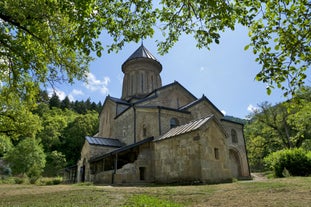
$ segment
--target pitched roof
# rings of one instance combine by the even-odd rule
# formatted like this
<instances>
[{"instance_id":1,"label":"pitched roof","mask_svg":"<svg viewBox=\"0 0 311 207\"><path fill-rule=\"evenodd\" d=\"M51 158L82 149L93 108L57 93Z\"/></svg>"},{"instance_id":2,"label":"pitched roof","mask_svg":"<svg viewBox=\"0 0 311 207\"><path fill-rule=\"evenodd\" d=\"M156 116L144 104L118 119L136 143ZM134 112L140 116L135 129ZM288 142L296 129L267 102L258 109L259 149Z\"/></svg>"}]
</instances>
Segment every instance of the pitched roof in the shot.
<instances>
[{"instance_id":1,"label":"pitched roof","mask_svg":"<svg viewBox=\"0 0 311 207\"><path fill-rule=\"evenodd\" d=\"M168 88L176 86L181 88L195 100L197 100L197 99L193 94L177 81L175 81L171 83L163 86L154 90L147 95L142 99L135 102L134 103L134 104L138 104L154 98L157 98L158 97L157 92L163 90L167 89Z\"/></svg>"},{"instance_id":2,"label":"pitched roof","mask_svg":"<svg viewBox=\"0 0 311 207\"><path fill-rule=\"evenodd\" d=\"M133 148L141 145L145 143L150 142L154 140L154 137L151 137L144 139L137 142L129 145L125 145L125 146L119 148L107 153L90 159L90 162L95 162L97 161L105 158L116 154L121 152L126 151Z\"/></svg>"},{"instance_id":3,"label":"pitched roof","mask_svg":"<svg viewBox=\"0 0 311 207\"><path fill-rule=\"evenodd\" d=\"M223 121L230 122L235 124L244 125L247 123L247 120L236 117L230 116L225 115L227 116L225 116L220 120Z\"/></svg>"},{"instance_id":4,"label":"pitched roof","mask_svg":"<svg viewBox=\"0 0 311 207\"><path fill-rule=\"evenodd\" d=\"M113 97L108 95L108 98L114 102L117 103L126 105L130 105L130 103L125 100Z\"/></svg>"},{"instance_id":5,"label":"pitched roof","mask_svg":"<svg viewBox=\"0 0 311 207\"><path fill-rule=\"evenodd\" d=\"M203 96L202 98L198 99L183 106L178 109L182 110L186 109L202 101L203 100Z\"/></svg>"},{"instance_id":6,"label":"pitched roof","mask_svg":"<svg viewBox=\"0 0 311 207\"><path fill-rule=\"evenodd\" d=\"M204 117L200 119L196 120L194 120L186 124L179 126L176 127L169 130L169 131L158 138L157 139L157 140L161 140L169 138L175 136L187 133L195 130L199 128L205 123L210 120L213 116L213 115L205 117Z\"/></svg>"},{"instance_id":7,"label":"pitched roof","mask_svg":"<svg viewBox=\"0 0 311 207\"><path fill-rule=\"evenodd\" d=\"M212 107L216 109L216 111L218 111L223 117L223 113L209 100L204 94L201 98L194 101L186 105L179 108L181 110L185 110L203 101L207 101Z\"/></svg>"},{"instance_id":8,"label":"pitched roof","mask_svg":"<svg viewBox=\"0 0 311 207\"><path fill-rule=\"evenodd\" d=\"M124 64L129 61L135 59L140 58L144 58L151 59L158 62L159 64L160 62L154 57L156 56L152 55L150 51L145 48L143 44L141 44L141 45L127 60L123 63L122 68Z\"/></svg>"},{"instance_id":9,"label":"pitched roof","mask_svg":"<svg viewBox=\"0 0 311 207\"><path fill-rule=\"evenodd\" d=\"M85 138L91 146L92 145L106 146L115 147L122 147L123 145L118 139L108 138L98 137L94 137L86 136Z\"/></svg>"}]
</instances>

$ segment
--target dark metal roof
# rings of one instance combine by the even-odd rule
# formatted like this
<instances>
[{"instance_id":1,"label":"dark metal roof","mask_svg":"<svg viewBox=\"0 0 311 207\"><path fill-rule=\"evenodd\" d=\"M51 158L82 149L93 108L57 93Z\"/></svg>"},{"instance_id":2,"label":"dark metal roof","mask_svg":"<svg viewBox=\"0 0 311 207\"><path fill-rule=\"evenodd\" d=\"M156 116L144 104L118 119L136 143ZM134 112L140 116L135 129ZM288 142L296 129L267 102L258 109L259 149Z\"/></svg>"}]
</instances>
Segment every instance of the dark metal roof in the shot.
<instances>
[{"instance_id":1,"label":"dark metal roof","mask_svg":"<svg viewBox=\"0 0 311 207\"><path fill-rule=\"evenodd\" d=\"M223 121L230 122L235 124L244 125L247 123L247 120L242 119L234 117L225 116L220 120Z\"/></svg>"},{"instance_id":2,"label":"dark metal roof","mask_svg":"<svg viewBox=\"0 0 311 207\"><path fill-rule=\"evenodd\" d=\"M130 103L125 100L113 97L109 96L108 97L109 99L116 103L127 105L130 105Z\"/></svg>"},{"instance_id":3,"label":"dark metal roof","mask_svg":"<svg viewBox=\"0 0 311 207\"><path fill-rule=\"evenodd\" d=\"M150 142L154 140L154 137L151 137L144 139L135 143L121 147L117 149L103 155L90 159L90 162L95 162L110 156L117 154L117 153L125 151L133 148L148 142Z\"/></svg>"},{"instance_id":4,"label":"dark metal roof","mask_svg":"<svg viewBox=\"0 0 311 207\"><path fill-rule=\"evenodd\" d=\"M179 126L176 127L169 130L169 131L158 138L157 139L157 140L161 140L175 136L187 133L195 130L199 128L205 123L213 117L213 115L205 117L204 117L200 119L192 121L186 124Z\"/></svg>"},{"instance_id":5,"label":"dark metal roof","mask_svg":"<svg viewBox=\"0 0 311 207\"><path fill-rule=\"evenodd\" d=\"M92 145L106 146L115 147L122 147L123 145L118 139L108 138L96 137L92 137L86 136L85 138L91 146Z\"/></svg>"},{"instance_id":6,"label":"dark metal roof","mask_svg":"<svg viewBox=\"0 0 311 207\"><path fill-rule=\"evenodd\" d=\"M146 49L143 45L143 43L129 58L124 62L126 62L133 59L140 58L148 58L156 61L159 62L151 53L151 52Z\"/></svg>"}]
</instances>

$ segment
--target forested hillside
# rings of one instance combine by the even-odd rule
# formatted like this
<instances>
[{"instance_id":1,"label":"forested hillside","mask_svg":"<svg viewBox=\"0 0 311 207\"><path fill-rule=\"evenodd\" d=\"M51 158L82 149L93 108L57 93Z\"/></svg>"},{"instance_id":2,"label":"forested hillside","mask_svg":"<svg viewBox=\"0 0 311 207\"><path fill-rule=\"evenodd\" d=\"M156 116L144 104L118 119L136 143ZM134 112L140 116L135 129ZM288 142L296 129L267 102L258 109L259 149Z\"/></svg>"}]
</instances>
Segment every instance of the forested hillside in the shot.
<instances>
[{"instance_id":1,"label":"forested hillside","mask_svg":"<svg viewBox=\"0 0 311 207\"><path fill-rule=\"evenodd\" d=\"M265 168L264 158L275 152L280 150L300 148L307 151L311 149L311 88L307 87L302 90L293 98L287 101L272 106L270 103L264 102L258 105L258 109L249 116L249 121L245 126L245 136L247 144L248 154L251 170L264 170Z\"/></svg>"},{"instance_id":2,"label":"forested hillside","mask_svg":"<svg viewBox=\"0 0 311 207\"><path fill-rule=\"evenodd\" d=\"M26 175L30 177L34 177L42 175L47 176L54 176L59 174L61 169L67 166L74 165L79 158L81 149L86 135L94 135L98 129L98 115L102 106L101 102L97 103L93 102L89 99L85 101L70 101L68 97L61 101L56 94L49 97L46 91L41 91L37 99L37 103L31 107L17 104L12 104L11 107L1 113L0 119L1 123L0 130L0 159L5 160L5 166L0 166L1 174Z\"/></svg>"}]
</instances>

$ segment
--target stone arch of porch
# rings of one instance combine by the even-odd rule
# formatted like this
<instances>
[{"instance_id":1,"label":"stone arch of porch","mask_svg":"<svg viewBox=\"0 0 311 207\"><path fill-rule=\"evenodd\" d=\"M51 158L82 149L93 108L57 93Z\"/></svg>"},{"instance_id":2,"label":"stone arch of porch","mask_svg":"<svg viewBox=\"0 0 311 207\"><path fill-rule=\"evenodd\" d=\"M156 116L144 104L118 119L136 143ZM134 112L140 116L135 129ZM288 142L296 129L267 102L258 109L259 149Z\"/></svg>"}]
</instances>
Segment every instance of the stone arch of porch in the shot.
<instances>
[{"instance_id":1,"label":"stone arch of porch","mask_svg":"<svg viewBox=\"0 0 311 207\"><path fill-rule=\"evenodd\" d=\"M229 155L230 167L232 175L234 178L238 178L242 177L242 161L240 153L238 149L231 147L229 149Z\"/></svg>"}]
</instances>

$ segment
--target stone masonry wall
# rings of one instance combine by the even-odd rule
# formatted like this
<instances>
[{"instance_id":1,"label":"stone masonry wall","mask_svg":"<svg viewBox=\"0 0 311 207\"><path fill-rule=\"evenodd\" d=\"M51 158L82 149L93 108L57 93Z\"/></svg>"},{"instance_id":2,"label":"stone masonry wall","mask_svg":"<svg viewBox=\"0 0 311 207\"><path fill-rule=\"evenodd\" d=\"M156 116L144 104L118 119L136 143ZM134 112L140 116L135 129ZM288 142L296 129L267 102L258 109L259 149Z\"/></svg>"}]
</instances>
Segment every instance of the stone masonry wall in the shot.
<instances>
[{"instance_id":1,"label":"stone masonry wall","mask_svg":"<svg viewBox=\"0 0 311 207\"><path fill-rule=\"evenodd\" d=\"M202 180L206 183L217 183L221 182L230 181L232 177L229 162L229 152L228 147L227 138L215 120L211 120L208 124L208 126L203 127L200 134L200 151Z\"/></svg>"},{"instance_id":2,"label":"stone masonry wall","mask_svg":"<svg viewBox=\"0 0 311 207\"><path fill-rule=\"evenodd\" d=\"M158 141L155 142L155 181L164 183L171 182L220 182L231 178L230 170L228 167L228 151L224 134L219 130L210 130L212 126L208 127L204 127L192 132ZM215 158L214 149L218 148L218 159Z\"/></svg>"},{"instance_id":3,"label":"stone masonry wall","mask_svg":"<svg viewBox=\"0 0 311 207\"><path fill-rule=\"evenodd\" d=\"M163 106L176 109L177 109L185 105L190 103L196 99L183 88L178 84L174 84L169 87L164 88L160 90L156 91L157 96L156 98L152 98L143 102L138 105L144 105ZM154 97L154 94L150 95Z\"/></svg>"},{"instance_id":4,"label":"stone masonry wall","mask_svg":"<svg viewBox=\"0 0 311 207\"><path fill-rule=\"evenodd\" d=\"M213 115L219 120L221 119L223 115L218 112L215 108L206 101L201 101L201 102L194 105L187 110L190 111L193 119L197 119L203 117L210 116L208 115Z\"/></svg>"},{"instance_id":5,"label":"stone masonry wall","mask_svg":"<svg viewBox=\"0 0 311 207\"><path fill-rule=\"evenodd\" d=\"M247 158L247 154L245 144L243 129L243 125L227 121L222 121L222 123L229 136L228 140L229 148L233 150L237 153L238 153L239 158L241 167L241 176L246 178L250 178L249 167ZM233 129L236 131L237 135L237 141L236 143L232 142L232 135L231 130Z\"/></svg>"},{"instance_id":6,"label":"stone masonry wall","mask_svg":"<svg viewBox=\"0 0 311 207\"><path fill-rule=\"evenodd\" d=\"M100 137L104 137L109 138L113 137L114 117L115 119L116 113L116 104L107 98L106 99L103 109L100 114L99 117L99 131L98 136Z\"/></svg>"}]
</instances>

